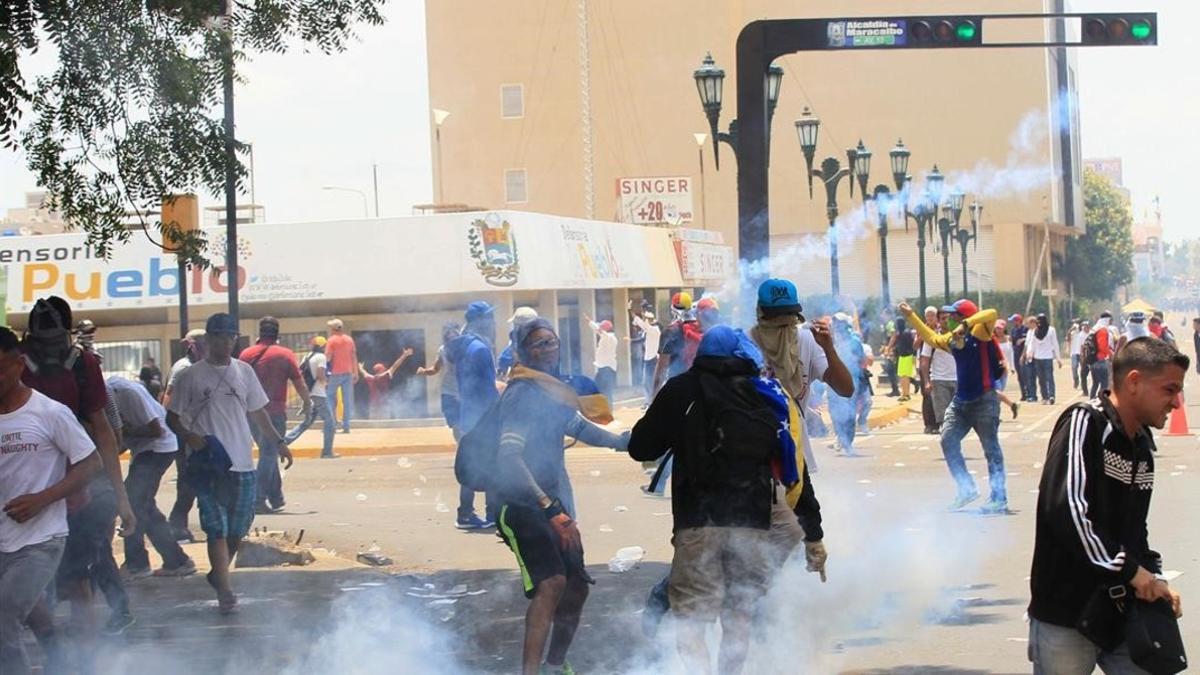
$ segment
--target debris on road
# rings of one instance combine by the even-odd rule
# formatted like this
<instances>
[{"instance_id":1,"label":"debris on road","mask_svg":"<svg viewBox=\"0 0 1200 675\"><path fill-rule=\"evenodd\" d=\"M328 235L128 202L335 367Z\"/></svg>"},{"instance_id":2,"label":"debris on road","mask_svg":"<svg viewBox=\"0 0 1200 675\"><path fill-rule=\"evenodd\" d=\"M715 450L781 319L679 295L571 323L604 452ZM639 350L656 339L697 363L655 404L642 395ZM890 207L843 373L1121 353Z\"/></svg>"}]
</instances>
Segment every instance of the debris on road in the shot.
<instances>
[{"instance_id":1,"label":"debris on road","mask_svg":"<svg viewBox=\"0 0 1200 675\"><path fill-rule=\"evenodd\" d=\"M367 495L363 494L364 493L360 493L356 495L356 500L360 502L364 502L368 499Z\"/></svg>"},{"instance_id":2,"label":"debris on road","mask_svg":"<svg viewBox=\"0 0 1200 675\"><path fill-rule=\"evenodd\" d=\"M630 546L619 549L614 556L608 563L608 568L611 572L618 573L623 573L635 568L643 558L645 554L644 548L638 546Z\"/></svg>"},{"instance_id":3,"label":"debris on road","mask_svg":"<svg viewBox=\"0 0 1200 675\"><path fill-rule=\"evenodd\" d=\"M413 466L410 460L406 457L401 457L397 459L397 466L404 468L410 468Z\"/></svg>"},{"instance_id":4,"label":"debris on road","mask_svg":"<svg viewBox=\"0 0 1200 675\"><path fill-rule=\"evenodd\" d=\"M619 505L614 508L615 513L616 512L624 512L628 510L627 506Z\"/></svg>"},{"instance_id":5,"label":"debris on road","mask_svg":"<svg viewBox=\"0 0 1200 675\"><path fill-rule=\"evenodd\" d=\"M356 559L362 563L374 566L387 566L393 564L393 559L376 552L362 552L357 555Z\"/></svg>"},{"instance_id":6,"label":"debris on road","mask_svg":"<svg viewBox=\"0 0 1200 675\"><path fill-rule=\"evenodd\" d=\"M605 524L601 524L598 528L600 532L604 532L608 533L613 532L613 528L609 525Z\"/></svg>"}]
</instances>

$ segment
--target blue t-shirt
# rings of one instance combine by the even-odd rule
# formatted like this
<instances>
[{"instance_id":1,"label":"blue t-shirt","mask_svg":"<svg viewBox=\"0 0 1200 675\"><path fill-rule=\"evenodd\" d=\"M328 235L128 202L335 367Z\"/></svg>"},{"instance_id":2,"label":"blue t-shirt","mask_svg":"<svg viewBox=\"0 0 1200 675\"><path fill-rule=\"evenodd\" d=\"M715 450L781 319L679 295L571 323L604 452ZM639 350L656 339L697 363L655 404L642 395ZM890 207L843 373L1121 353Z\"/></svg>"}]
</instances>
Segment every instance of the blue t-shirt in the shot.
<instances>
[{"instance_id":1,"label":"blue t-shirt","mask_svg":"<svg viewBox=\"0 0 1200 675\"><path fill-rule=\"evenodd\" d=\"M964 403L976 400L987 392L995 389L995 381L1002 376L1000 350L994 340L982 341L968 333L961 348L952 344L951 352L956 362L957 388L955 399Z\"/></svg>"}]
</instances>

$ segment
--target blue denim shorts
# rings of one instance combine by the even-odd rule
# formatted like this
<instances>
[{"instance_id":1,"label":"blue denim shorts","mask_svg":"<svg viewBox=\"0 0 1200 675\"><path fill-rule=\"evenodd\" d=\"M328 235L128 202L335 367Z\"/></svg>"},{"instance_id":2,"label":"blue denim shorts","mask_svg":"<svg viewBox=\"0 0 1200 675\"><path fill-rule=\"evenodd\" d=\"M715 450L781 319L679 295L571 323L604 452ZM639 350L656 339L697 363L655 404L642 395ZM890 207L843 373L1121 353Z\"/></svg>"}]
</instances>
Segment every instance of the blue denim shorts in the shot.
<instances>
[{"instance_id":1,"label":"blue denim shorts","mask_svg":"<svg viewBox=\"0 0 1200 675\"><path fill-rule=\"evenodd\" d=\"M254 517L257 477L255 471L243 472L228 471L215 489L197 496L202 531L210 538L242 538L248 533Z\"/></svg>"}]
</instances>

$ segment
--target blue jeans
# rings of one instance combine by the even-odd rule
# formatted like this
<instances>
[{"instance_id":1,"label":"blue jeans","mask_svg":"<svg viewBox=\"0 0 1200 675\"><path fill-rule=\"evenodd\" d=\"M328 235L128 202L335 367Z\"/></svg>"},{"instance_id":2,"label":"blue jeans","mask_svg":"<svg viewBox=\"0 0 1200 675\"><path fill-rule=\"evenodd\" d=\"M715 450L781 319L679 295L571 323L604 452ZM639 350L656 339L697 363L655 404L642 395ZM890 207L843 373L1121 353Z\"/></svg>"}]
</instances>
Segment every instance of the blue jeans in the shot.
<instances>
[{"instance_id":1,"label":"blue jeans","mask_svg":"<svg viewBox=\"0 0 1200 675\"><path fill-rule=\"evenodd\" d=\"M1043 401L1047 401L1054 398L1056 393L1054 377L1054 361L1051 359L1034 359L1034 365L1041 395Z\"/></svg>"},{"instance_id":2,"label":"blue jeans","mask_svg":"<svg viewBox=\"0 0 1200 675\"><path fill-rule=\"evenodd\" d=\"M1080 366L1080 354L1071 354L1071 366L1073 381L1073 387L1078 388L1080 385L1080 375L1081 371Z\"/></svg>"},{"instance_id":3,"label":"blue jeans","mask_svg":"<svg viewBox=\"0 0 1200 675\"><path fill-rule=\"evenodd\" d=\"M856 426L855 404L853 399L840 396L831 391L828 396L829 410L836 437L843 452L850 454L854 453L853 444L855 436Z\"/></svg>"},{"instance_id":4,"label":"blue jeans","mask_svg":"<svg viewBox=\"0 0 1200 675\"><path fill-rule=\"evenodd\" d=\"M1127 645L1123 643L1112 652L1103 651L1076 629L1046 623L1030 618L1028 657L1032 664L1034 675L1090 675L1098 666L1105 675L1144 675L1146 671L1133 664Z\"/></svg>"},{"instance_id":5,"label":"blue jeans","mask_svg":"<svg viewBox=\"0 0 1200 675\"><path fill-rule=\"evenodd\" d=\"M262 506L269 502L272 506L279 508L283 506L285 502L282 490L282 479L279 464L279 448L274 439L263 435L259 430L256 424L251 423L252 432L259 451L259 456L256 469L257 479L257 505ZM286 415L272 413L270 416L272 425L281 436L286 432Z\"/></svg>"},{"instance_id":6,"label":"blue jeans","mask_svg":"<svg viewBox=\"0 0 1200 675\"><path fill-rule=\"evenodd\" d=\"M1021 361L1018 367L1019 382L1023 400L1035 401L1037 397L1036 368L1033 363L1028 363Z\"/></svg>"},{"instance_id":7,"label":"blue jeans","mask_svg":"<svg viewBox=\"0 0 1200 675\"><path fill-rule=\"evenodd\" d=\"M959 497L976 493L975 482L969 473L962 453L961 442L968 432L974 429L980 439L988 467L991 501L1007 503L1006 480L1003 455L997 435L1000 421L999 399L995 391L990 391L974 401L964 402L955 397L946 411L941 432L941 445L948 468L956 483Z\"/></svg>"},{"instance_id":8,"label":"blue jeans","mask_svg":"<svg viewBox=\"0 0 1200 675\"><path fill-rule=\"evenodd\" d=\"M1110 388L1110 362L1103 360L1090 365L1092 380L1090 394L1090 398L1095 398L1100 395L1103 391Z\"/></svg>"},{"instance_id":9,"label":"blue jeans","mask_svg":"<svg viewBox=\"0 0 1200 675\"><path fill-rule=\"evenodd\" d=\"M345 432L349 433L354 403L354 386L352 374L333 374L328 377L327 388L327 402L331 417L336 422L337 391L341 389L343 402L343 416L342 425Z\"/></svg>"},{"instance_id":10,"label":"blue jeans","mask_svg":"<svg viewBox=\"0 0 1200 675\"><path fill-rule=\"evenodd\" d=\"M322 424L323 440L322 457L332 457L335 431L332 412L326 402L325 396L313 396L311 409L301 423L286 434L285 439L289 445L296 440L313 425L317 416L321 416Z\"/></svg>"},{"instance_id":11,"label":"blue jeans","mask_svg":"<svg viewBox=\"0 0 1200 675\"><path fill-rule=\"evenodd\" d=\"M857 409L857 420L858 428L861 433L869 433L869 415L873 407L873 398L869 389L865 389L855 394L853 400Z\"/></svg>"},{"instance_id":12,"label":"blue jeans","mask_svg":"<svg viewBox=\"0 0 1200 675\"><path fill-rule=\"evenodd\" d=\"M158 508L155 500L164 472L175 462L175 453L160 453L145 451L134 456L130 462L125 484L128 497L137 519L137 527L134 533L124 539L125 561L128 569L149 569L150 563L144 540L149 537L154 547L163 557L163 568L174 568L185 563L188 558L179 545L166 518Z\"/></svg>"}]
</instances>

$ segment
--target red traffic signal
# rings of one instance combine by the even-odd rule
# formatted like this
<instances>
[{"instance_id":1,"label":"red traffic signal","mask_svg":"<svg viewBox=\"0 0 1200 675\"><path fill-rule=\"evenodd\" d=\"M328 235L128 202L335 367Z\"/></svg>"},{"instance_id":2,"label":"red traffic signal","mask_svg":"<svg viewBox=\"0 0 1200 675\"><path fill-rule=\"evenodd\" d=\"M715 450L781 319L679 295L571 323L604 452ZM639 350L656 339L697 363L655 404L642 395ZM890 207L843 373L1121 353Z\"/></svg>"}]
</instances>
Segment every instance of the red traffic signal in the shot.
<instances>
[{"instance_id":1,"label":"red traffic signal","mask_svg":"<svg viewBox=\"0 0 1200 675\"><path fill-rule=\"evenodd\" d=\"M1113 14L1087 14L1082 16L1082 26L1081 45L1157 45L1157 36L1155 15L1143 14Z\"/></svg>"}]
</instances>

